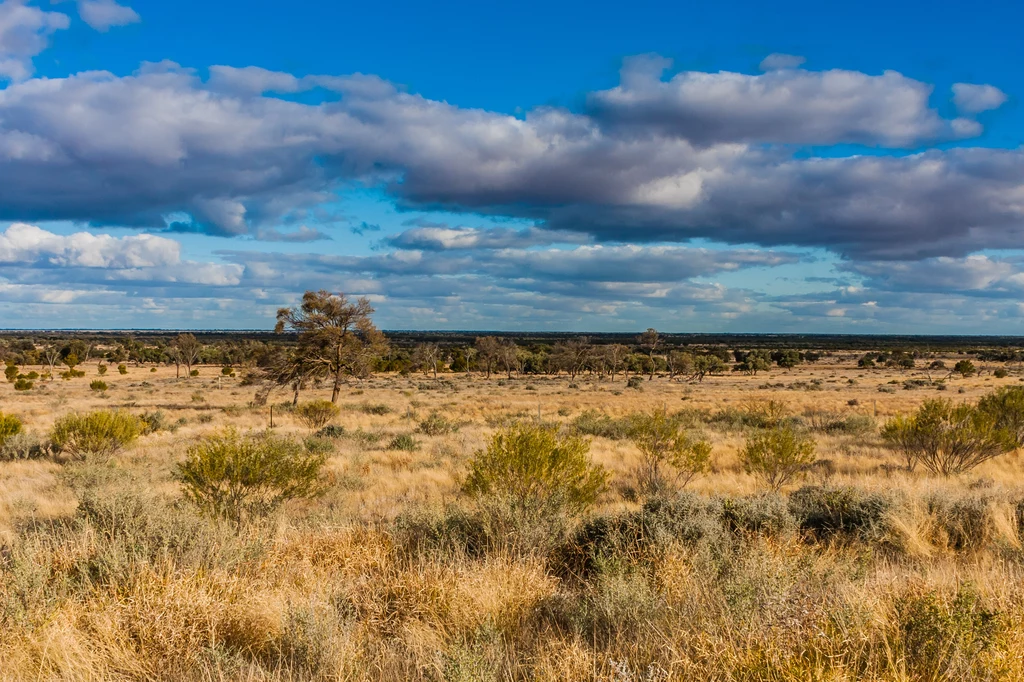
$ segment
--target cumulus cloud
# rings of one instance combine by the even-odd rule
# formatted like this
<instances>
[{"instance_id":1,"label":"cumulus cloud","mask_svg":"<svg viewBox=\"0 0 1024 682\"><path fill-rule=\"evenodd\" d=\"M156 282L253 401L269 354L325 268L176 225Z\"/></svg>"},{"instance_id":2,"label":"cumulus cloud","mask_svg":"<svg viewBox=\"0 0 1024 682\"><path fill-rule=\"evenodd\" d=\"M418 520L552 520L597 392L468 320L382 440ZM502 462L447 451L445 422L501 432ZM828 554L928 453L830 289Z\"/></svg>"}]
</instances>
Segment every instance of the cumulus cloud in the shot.
<instances>
[{"instance_id":1,"label":"cumulus cloud","mask_svg":"<svg viewBox=\"0 0 1024 682\"><path fill-rule=\"evenodd\" d=\"M330 236L323 232L305 225L301 225L298 229L287 232L283 232L273 228L259 228L254 235L256 239L260 241L294 243L306 243L314 241L331 240Z\"/></svg>"},{"instance_id":2,"label":"cumulus cloud","mask_svg":"<svg viewBox=\"0 0 1024 682\"><path fill-rule=\"evenodd\" d=\"M845 71L775 71L760 76L686 72L662 82L666 61L649 57L626 65L620 87L594 94L585 113L541 106L520 118L426 99L373 76L299 78L261 70L213 68L209 82L174 64L147 65L129 77L100 72L14 84L0 91L0 219L62 219L163 229L170 214L188 214L175 228L226 236L252 234L295 219L328 202L336 189L351 181L383 185L403 207L439 208L529 219L543 229L585 233L599 240L643 242L705 238L739 244L822 246L854 258L954 256L1016 242L1022 220L1024 151L989 149L932 150L906 156L795 156L787 144L819 144L827 142L908 143L948 134L954 125L926 106L930 86L892 72L877 76ZM340 94L340 99L312 105L271 96L265 92L308 87L313 81ZM467 240L467 234L417 233L402 238Z\"/></svg>"},{"instance_id":3,"label":"cumulus cloud","mask_svg":"<svg viewBox=\"0 0 1024 682\"><path fill-rule=\"evenodd\" d=\"M1024 259L1017 257L999 257L977 254L961 258L939 257L919 261L878 263L872 262L846 264L844 269L865 278L866 285L873 291L915 292L922 293L946 293L999 298L1019 298L1024 291Z\"/></svg>"},{"instance_id":4,"label":"cumulus cloud","mask_svg":"<svg viewBox=\"0 0 1024 682\"><path fill-rule=\"evenodd\" d=\"M458 226L451 227L443 224L430 224L411 228L385 240L386 245L404 249L419 249L429 251L512 248L525 248L559 243L570 244L583 244L592 240L585 233L563 232L532 227L523 229L514 229L497 227L481 228Z\"/></svg>"},{"instance_id":5,"label":"cumulus cloud","mask_svg":"<svg viewBox=\"0 0 1024 682\"><path fill-rule=\"evenodd\" d=\"M952 88L954 94L953 101L959 111L969 114L974 114L998 108L1009 99L1001 90L991 85L981 84L955 83Z\"/></svg>"},{"instance_id":6,"label":"cumulus cloud","mask_svg":"<svg viewBox=\"0 0 1024 682\"><path fill-rule=\"evenodd\" d=\"M31 59L43 51L49 44L49 37L58 30L66 29L69 25L69 18L60 12L50 12L26 5L25 0L0 0L0 80L22 80L28 77L33 71Z\"/></svg>"},{"instance_id":7,"label":"cumulus cloud","mask_svg":"<svg viewBox=\"0 0 1024 682\"><path fill-rule=\"evenodd\" d=\"M97 31L104 32L115 26L123 26L141 21L140 17L135 10L128 6L118 4L115 0L78 0L78 9L81 19Z\"/></svg>"}]
</instances>

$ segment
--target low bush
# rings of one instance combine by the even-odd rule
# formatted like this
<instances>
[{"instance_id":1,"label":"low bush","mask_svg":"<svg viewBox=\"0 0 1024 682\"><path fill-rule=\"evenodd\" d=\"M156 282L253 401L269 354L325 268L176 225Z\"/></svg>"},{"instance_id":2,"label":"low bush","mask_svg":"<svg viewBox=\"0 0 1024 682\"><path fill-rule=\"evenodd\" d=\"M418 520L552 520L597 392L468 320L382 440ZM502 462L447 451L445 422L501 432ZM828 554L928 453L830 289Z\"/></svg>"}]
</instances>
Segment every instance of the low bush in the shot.
<instances>
[{"instance_id":1,"label":"low bush","mask_svg":"<svg viewBox=\"0 0 1024 682\"><path fill-rule=\"evenodd\" d=\"M100 380L95 380L90 383L90 390L95 391L100 391L100 392L108 390L108 385L104 381Z\"/></svg>"},{"instance_id":2,"label":"low bush","mask_svg":"<svg viewBox=\"0 0 1024 682\"><path fill-rule=\"evenodd\" d=\"M392 408L386 404L380 403L381 404L367 403L365 402L360 404L357 408L365 414L376 415L380 416L389 414L392 412Z\"/></svg>"},{"instance_id":3,"label":"low bush","mask_svg":"<svg viewBox=\"0 0 1024 682\"><path fill-rule=\"evenodd\" d=\"M294 409L294 414L298 420L310 430L318 430L324 427L340 414L340 409L333 402L326 400L316 400L300 404Z\"/></svg>"},{"instance_id":4,"label":"low bush","mask_svg":"<svg viewBox=\"0 0 1024 682\"><path fill-rule=\"evenodd\" d=\"M804 473L807 467L814 461L815 441L810 435L800 432L788 424L750 435L740 453L740 460L746 472L754 475L771 489L776 491Z\"/></svg>"},{"instance_id":5,"label":"low bush","mask_svg":"<svg viewBox=\"0 0 1024 682\"><path fill-rule=\"evenodd\" d=\"M21 431L6 438L0 438L0 461L7 461L37 459L49 456L51 452L51 446L32 434Z\"/></svg>"},{"instance_id":6,"label":"low bush","mask_svg":"<svg viewBox=\"0 0 1024 682\"><path fill-rule=\"evenodd\" d=\"M631 430L631 423L629 417L614 418L602 412L595 410L585 410L570 422L571 427L576 433L583 435L607 438L611 440L623 440L628 438Z\"/></svg>"},{"instance_id":7,"label":"low bush","mask_svg":"<svg viewBox=\"0 0 1024 682\"><path fill-rule=\"evenodd\" d=\"M0 446L4 445L8 439L20 433L23 427L23 423L21 419L14 415L0 412Z\"/></svg>"},{"instance_id":8,"label":"low bush","mask_svg":"<svg viewBox=\"0 0 1024 682\"><path fill-rule=\"evenodd\" d=\"M235 373L233 367L229 366L224 366L221 371L221 375L228 377L233 377Z\"/></svg>"},{"instance_id":9,"label":"low bush","mask_svg":"<svg viewBox=\"0 0 1024 682\"><path fill-rule=\"evenodd\" d=\"M458 430L458 425L436 411L432 411L427 418L421 421L418 426L419 431L425 435L432 436L446 435L454 432Z\"/></svg>"},{"instance_id":10,"label":"low bush","mask_svg":"<svg viewBox=\"0 0 1024 682\"><path fill-rule=\"evenodd\" d=\"M108 366L106 364L100 363L97 367L97 371L100 376L105 375L108 370Z\"/></svg>"},{"instance_id":11,"label":"low bush","mask_svg":"<svg viewBox=\"0 0 1024 682\"><path fill-rule=\"evenodd\" d=\"M24 391L31 390L34 386L34 382L28 379L24 379L18 378L14 383L14 389L17 391Z\"/></svg>"},{"instance_id":12,"label":"low bush","mask_svg":"<svg viewBox=\"0 0 1024 682\"><path fill-rule=\"evenodd\" d=\"M764 494L742 497L726 497L721 500L722 510L722 520L728 530L735 532L770 535L781 535L796 529L796 519L790 511L787 499L778 493L766 493Z\"/></svg>"},{"instance_id":13,"label":"low bush","mask_svg":"<svg viewBox=\"0 0 1024 682\"><path fill-rule=\"evenodd\" d=\"M637 390L642 390L644 381L642 377L638 376L633 376L628 379L626 385L627 388Z\"/></svg>"},{"instance_id":14,"label":"low bush","mask_svg":"<svg viewBox=\"0 0 1024 682\"><path fill-rule=\"evenodd\" d=\"M104 410L83 414L71 414L56 419L51 435L52 442L59 451L78 457L89 455L111 455L130 444L140 435L143 427L140 419L126 412Z\"/></svg>"},{"instance_id":15,"label":"low bush","mask_svg":"<svg viewBox=\"0 0 1024 682\"><path fill-rule=\"evenodd\" d=\"M147 411L138 415L141 425L141 435L146 435L160 431L169 429L168 421L164 412L157 410L151 412Z\"/></svg>"},{"instance_id":16,"label":"low bush","mask_svg":"<svg viewBox=\"0 0 1024 682\"><path fill-rule=\"evenodd\" d=\"M125 375L128 373L128 369L126 365L122 363L117 366L118 371L120 375Z\"/></svg>"},{"instance_id":17,"label":"low bush","mask_svg":"<svg viewBox=\"0 0 1024 682\"><path fill-rule=\"evenodd\" d=\"M956 551L968 551L982 549L992 542L996 534L996 525L991 506L991 500L980 494L952 495L944 494L931 496L927 502L927 510L933 521L933 541Z\"/></svg>"},{"instance_id":18,"label":"low bush","mask_svg":"<svg viewBox=\"0 0 1024 682\"><path fill-rule=\"evenodd\" d=\"M400 434L393 437L389 442L387 448L389 450L413 452L412 451L418 450L419 444L411 434Z\"/></svg>"},{"instance_id":19,"label":"low bush","mask_svg":"<svg viewBox=\"0 0 1024 682\"><path fill-rule=\"evenodd\" d=\"M641 454L641 462L637 469L636 474L640 490L645 495L656 495L675 485L685 486L694 478L708 469L710 463L712 450L710 442L681 428L678 421L668 416L664 409L648 413L637 413L630 418L630 438Z\"/></svg>"},{"instance_id":20,"label":"low bush","mask_svg":"<svg viewBox=\"0 0 1024 682\"><path fill-rule=\"evenodd\" d=\"M895 504L894 499L886 495L849 486L806 486L792 493L789 500L789 508L800 529L821 538L837 535L865 539L873 537L884 529L887 516Z\"/></svg>"},{"instance_id":21,"label":"low bush","mask_svg":"<svg viewBox=\"0 0 1024 682\"><path fill-rule=\"evenodd\" d=\"M326 490L320 474L327 455L322 452L310 453L298 442L269 433L242 435L232 428L203 439L189 448L185 460L175 470L175 478L182 484L186 497L206 513L229 520L237 527L271 513L287 500L314 497Z\"/></svg>"},{"instance_id":22,"label":"low bush","mask_svg":"<svg viewBox=\"0 0 1024 682\"><path fill-rule=\"evenodd\" d=\"M314 435L319 438L327 438L336 439L345 437L346 433L344 427L339 425L327 425L317 431Z\"/></svg>"}]
</instances>

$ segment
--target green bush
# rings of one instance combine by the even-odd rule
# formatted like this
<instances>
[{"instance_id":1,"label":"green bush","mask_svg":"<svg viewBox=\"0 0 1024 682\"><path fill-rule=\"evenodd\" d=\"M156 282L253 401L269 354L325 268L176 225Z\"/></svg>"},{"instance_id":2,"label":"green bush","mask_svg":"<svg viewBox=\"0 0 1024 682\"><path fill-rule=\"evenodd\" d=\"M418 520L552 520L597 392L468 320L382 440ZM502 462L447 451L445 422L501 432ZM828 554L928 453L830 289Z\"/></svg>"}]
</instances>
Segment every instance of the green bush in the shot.
<instances>
[{"instance_id":1,"label":"green bush","mask_svg":"<svg viewBox=\"0 0 1024 682\"><path fill-rule=\"evenodd\" d=\"M95 380L90 383L90 389L93 391L104 391L108 390L108 385L104 381L100 380Z\"/></svg>"},{"instance_id":2,"label":"green bush","mask_svg":"<svg viewBox=\"0 0 1024 682\"><path fill-rule=\"evenodd\" d=\"M983 413L993 418L998 429L1004 429L1010 433L1017 447L1024 447L1024 387L1005 387L981 398L978 404L978 409Z\"/></svg>"},{"instance_id":3,"label":"green bush","mask_svg":"<svg viewBox=\"0 0 1024 682\"><path fill-rule=\"evenodd\" d=\"M414 437L410 434L399 434L391 439L388 444L387 449L391 450L412 452L418 449L418 444Z\"/></svg>"},{"instance_id":4,"label":"green bush","mask_svg":"<svg viewBox=\"0 0 1024 682\"><path fill-rule=\"evenodd\" d=\"M638 413L631 417L630 438L641 454L641 462L636 473L640 489L646 495L657 494L676 484L685 487L693 478L707 470L710 464L712 448L710 442L698 436L693 436L682 429L678 421L668 416L664 409L648 413Z\"/></svg>"},{"instance_id":5,"label":"green bush","mask_svg":"<svg viewBox=\"0 0 1024 682\"><path fill-rule=\"evenodd\" d=\"M199 371L198 369L194 369L189 372L189 376L191 377L195 377L199 376Z\"/></svg>"},{"instance_id":6,"label":"green bush","mask_svg":"<svg viewBox=\"0 0 1024 682\"><path fill-rule=\"evenodd\" d=\"M233 429L203 439L189 448L184 462L178 465L174 475L183 486L186 497L206 513L229 520L237 527L271 513L287 500L314 497L326 490L320 474L327 457L325 452L309 452L296 441L266 433L242 435Z\"/></svg>"},{"instance_id":7,"label":"green bush","mask_svg":"<svg viewBox=\"0 0 1024 682\"><path fill-rule=\"evenodd\" d=\"M639 376L632 376L627 381L626 387L630 389L638 390L642 390L643 386L643 378Z\"/></svg>"},{"instance_id":8,"label":"green bush","mask_svg":"<svg viewBox=\"0 0 1024 682\"><path fill-rule=\"evenodd\" d=\"M523 543L527 546L552 539L560 519L583 512L594 503L606 484L607 476L605 471L591 462L588 442L577 435L559 435L557 427L527 423L517 423L495 432L486 449L476 452L470 463L470 471L463 486L463 492L475 501L499 534L506 535L513 545Z\"/></svg>"},{"instance_id":9,"label":"green bush","mask_svg":"<svg viewBox=\"0 0 1024 682\"><path fill-rule=\"evenodd\" d=\"M776 491L805 472L806 468L814 462L815 442L812 436L800 432L788 424L750 435L740 453L740 460L746 472L756 476L771 489Z\"/></svg>"},{"instance_id":10,"label":"green bush","mask_svg":"<svg viewBox=\"0 0 1024 682\"><path fill-rule=\"evenodd\" d=\"M71 414L56 419L51 435L51 439L57 450L79 457L90 455L111 455L133 442L140 434L143 427L140 419L126 412L102 410L85 414Z\"/></svg>"},{"instance_id":11,"label":"green bush","mask_svg":"<svg viewBox=\"0 0 1024 682\"><path fill-rule=\"evenodd\" d=\"M328 438L335 439L345 437L346 433L344 427L339 425L327 425L317 431L314 435L319 438Z\"/></svg>"},{"instance_id":12,"label":"green bush","mask_svg":"<svg viewBox=\"0 0 1024 682\"><path fill-rule=\"evenodd\" d=\"M1008 376L1010 372L1004 368L1001 368L994 370L993 374L997 378L1004 378Z\"/></svg>"},{"instance_id":13,"label":"green bush","mask_svg":"<svg viewBox=\"0 0 1024 682\"><path fill-rule=\"evenodd\" d=\"M167 421L165 413L160 410L150 412L144 412L138 416L141 426L141 435L146 435L170 428Z\"/></svg>"},{"instance_id":14,"label":"green bush","mask_svg":"<svg viewBox=\"0 0 1024 682\"><path fill-rule=\"evenodd\" d=\"M458 430L458 425L436 411L432 411L428 417L420 422L418 426L419 431L424 434L430 436L446 435L454 432Z\"/></svg>"},{"instance_id":15,"label":"green bush","mask_svg":"<svg viewBox=\"0 0 1024 682\"><path fill-rule=\"evenodd\" d=\"M8 382L13 383L16 379L18 377L19 371L17 366L13 364L8 364L5 368L5 376Z\"/></svg>"},{"instance_id":16,"label":"green bush","mask_svg":"<svg viewBox=\"0 0 1024 682\"><path fill-rule=\"evenodd\" d=\"M4 438L0 438L0 461L5 461L37 459L50 455L50 446L31 434L22 431L11 436Z\"/></svg>"},{"instance_id":17,"label":"green bush","mask_svg":"<svg viewBox=\"0 0 1024 682\"><path fill-rule=\"evenodd\" d=\"M800 529L821 537L840 535L868 539L883 529L888 514L894 505L894 499L886 495L849 486L806 486L792 493L789 500L789 508Z\"/></svg>"},{"instance_id":18,"label":"green bush","mask_svg":"<svg viewBox=\"0 0 1024 682\"><path fill-rule=\"evenodd\" d=\"M316 400L300 404L295 408L294 414L301 423L311 430L317 430L322 428L339 415L340 409L333 402L326 400Z\"/></svg>"},{"instance_id":19,"label":"green bush","mask_svg":"<svg viewBox=\"0 0 1024 682\"><path fill-rule=\"evenodd\" d=\"M364 413L374 415L385 415L391 413L392 409L387 405L382 403L378 404L369 403L363 402L357 408Z\"/></svg>"},{"instance_id":20,"label":"green bush","mask_svg":"<svg viewBox=\"0 0 1024 682\"><path fill-rule=\"evenodd\" d=\"M0 446L3 446L8 439L18 434L22 431L23 425L21 419L17 416L0 412Z\"/></svg>"},{"instance_id":21,"label":"green bush","mask_svg":"<svg viewBox=\"0 0 1024 682\"><path fill-rule=\"evenodd\" d=\"M991 543L996 532L996 524L990 505L990 500L979 494L968 494L960 496L947 495L934 495L928 499L927 508L934 522L935 541L943 543L955 551L968 551L982 549Z\"/></svg>"},{"instance_id":22,"label":"green bush","mask_svg":"<svg viewBox=\"0 0 1024 682\"><path fill-rule=\"evenodd\" d=\"M574 431L581 435L603 437L612 440L623 440L628 438L631 430L631 423L629 417L614 418L602 412L595 410L586 410L572 420L571 425Z\"/></svg>"},{"instance_id":23,"label":"green bush","mask_svg":"<svg viewBox=\"0 0 1024 682\"><path fill-rule=\"evenodd\" d=\"M108 370L108 366L106 364L100 363L97 367L98 373L100 376L105 375Z\"/></svg>"},{"instance_id":24,"label":"green bush","mask_svg":"<svg viewBox=\"0 0 1024 682\"><path fill-rule=\"evenodd\" d=\"M761 534L775 536L795 530L796 521L790 510L786 498L776 492L742 497L726 497L721 500L723 524L731 531L736 532Z\"/></svg>"},{"instance_id":25,"label":"green bush","mask_svg":"<svg viewBox=\"0 0 1024 682\"><path fill-rule=\"evenodd\" d=\"M118 371L120 375L125 375L128 373L128 369L126 365L122 363L117 366Z\"/></svg>"},{"instance_id":26,"label":"green bush","mask_svg":"<svg viewBox=\"0 0 1024 682\"><path fill-rule=\"evenodd\" d=\"M17 379L14 384L14 389L17 391L24 391L31 390L34 386L34 382L26 379Z\"/></svg>"},{"instance_id":27,"label":"green bush","mask_svg":"<svg viewBox=\"0 0 1024 682\"><path fill-rule=\"evenodd\" d=\"M915 414L908 416L899 415L887 421L881 432L883 438L891 448L902 454L911 469L918 461L931 472L945 476L963 473L987 460L1014 449L1017 445L1016 436L1011 425L1001 420L998 406L976 407L969 404L956 405L946 399L925 400Z\"/></svg>"},{"instance_id":28,"label":"green bush","mask_svg":"<svg viewBox=\"0 0 1024 682\"><path fill-rule=\"evenodd\" d=\"M234 376L234 368L230 366L223 366L221 372L222 376L226 376L229 377Z\"/></svg>"}]
</instances>

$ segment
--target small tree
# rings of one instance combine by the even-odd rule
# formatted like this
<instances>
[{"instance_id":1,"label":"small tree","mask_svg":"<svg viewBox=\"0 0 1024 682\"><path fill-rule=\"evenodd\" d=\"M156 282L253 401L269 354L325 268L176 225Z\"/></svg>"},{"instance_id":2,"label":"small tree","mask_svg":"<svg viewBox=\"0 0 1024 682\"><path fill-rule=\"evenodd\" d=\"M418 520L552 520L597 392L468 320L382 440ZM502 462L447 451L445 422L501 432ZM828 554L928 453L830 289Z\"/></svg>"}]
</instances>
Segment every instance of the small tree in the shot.
<instances>
[{"instance_id":1,"label":"small tree","mask_svg":"<svg viewBox=\"0 0 1024 682\"><path fill-rule=\"evenodd\" d=\"M969 360L965 359L957 362L954 366L953 371L965 378L972 376L977 372L974 364Z\"/></svg>"},{"instance_id":2,"label":"small tree","mask_svg":"<svg viewBox=\"0 0 1024 682\"><path fill-rule=\"evenodd\" d=\"M473 499L496 502L498 507L511 513L513 522L535 523L547 516L555 516L565 513L580 513L592 505L605 485L608 476L602 467L592 464L589 454L589 441L574 435L559 435L557 427L526 423L517 423L494 434L487 448L476 452L470 464L470 471L462 490Z\"/></svg>"},{"instance_id":3,"label":"small tree","mask_svg":"<svg viewBox=\"0 0 1024 682\"><path fill-rule=\"evenodd\" d=\"M985 396L978 402L978 409L994 419L997 427L1007 431L1014 440L1016 447L1024 447L1024 387L1007 387Z\"/></svg>"},{"instance_id":4,"label":"small tree","mask_svg":"<svg viewBox=\"0 0 1024 682\"><path fill-rule=\"evenodd\" d=\"M335 418L340 414L340 408L332 402L325 400L316 400L298 405L294 411L295 416L310 430L316 430L322 428Z\"/></svg>"},{"instance_id":5,"label":"small tree","mask_svg":"<svg viewBox=\"0 0 1024 682\"><path fill-rule=\"evenodd\" d=\"M812 436L798 431L787 423L770 429L764 430L749 437L740 453L740 459L746 472L754 475L775 492L782 487L803 473L809 465L814 462L815 442Z\"/></svg>"},{"instance_id":6,"label":"small tree","mask_svg":"<svg viewBox=\"0 0 1024 682\"><path fill-rule=\"evenodd\" d=\"M221 433L205 438L189 448L185 460L175 470L174 477L183 485L185 496L207 514L226 519L238 527L254 519L268 515L289 499L314 497L326 491L320 473L327 456L324 452L308 452L296 441L266 433L242 436L232 428Z\"/></svg>"},{"instance_id":7,"label":"small tree","mask_svg":"<svg viewBox=\"0 0 1024 682\"><path fill-rule=\"evenodd\" d=\"M902 453L910 463L919 462L932 473L947 476L961 474L994 457L1013 450L1017 446L1016 435L1010 428L1000 425L997 414L965 403L956 405L946 399L926 400L914 415L907 417L899 416L889 420L881 431L881 435L892 448Z\"/></svg>"},{"instance_id":8,"label":"small tree","mask_svg":"<svg viewBox=\"0 0 1024 682\"><path fill-rule=\"evenodd\" d=\"M656 366L654 359L654 354L660 342L660 334L653 328L649 328L637 337L637 342L640 348L647 350L650 362L648 366L649 372L649 376L648 380L652 380Z\"/></svg>"},{"instance_id":9,"label":"small tree","mask_svg":"<svg viewBox=\"0 0 1024 682\"><path fill-rule=\"evenodd\" d=\"M140 435L143 426L139 418L126 412L102 410L86 414L72 414L61 417L55 421L51 434L51 440L59 450L78 457L89 455L111 455L130 444Z\"/></svg>"},{"instance_id":10,"label":"small tree","mask_svg":"<svg viewBox=\"0 0 1024 682\"><path fill-rule=\"evenodd\" d=\"M193 334L187 333L182 333L175 338L168 351L172 359L176 365L176 377L180 377L180 365L185 365L187 377L194 376L192 366L198 362L203 347Z\"/></svg>"},{"instance_id":11,"label":"small tree","mask_svg":"<svg viewBox=\"0 0 1024 682\"><path fill-rule=\"evenodd\" d=\"M649 495L660 493L673 484L684 487L694 478L708 469L712 450L711 444L706 439L690 436L680 424L663 410L647 413L634 414L630 419L630 438L641 454L641 462L637 471L637 477L642 493Z\"/></svg>"},{"instance_id":12,"label":"small tree","mask_svg":"<svg viewBox=\"0 0 1024 682\"><path fill-rule=\"evenodd\" d=\"M11 363L6 365L5 370L5 377L7 381L11 383L15 382L18 376L19 372L18 368L15 364Z\"/></svg>"}]
</instances>

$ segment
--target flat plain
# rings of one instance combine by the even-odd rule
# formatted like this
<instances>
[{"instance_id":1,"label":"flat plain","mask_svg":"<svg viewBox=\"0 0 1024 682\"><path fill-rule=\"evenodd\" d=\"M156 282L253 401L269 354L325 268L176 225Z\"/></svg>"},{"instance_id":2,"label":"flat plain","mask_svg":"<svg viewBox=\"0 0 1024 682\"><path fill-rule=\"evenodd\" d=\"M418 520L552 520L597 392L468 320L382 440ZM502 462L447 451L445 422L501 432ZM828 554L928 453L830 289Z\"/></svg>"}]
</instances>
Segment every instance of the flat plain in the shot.
<instances>
[{"instance_id":1,"label":"flat plain","mask_svg":"<svg viewBox=\"0 0 1024 682\"><path fill-rule=\"evenodd\" d=\"M160 416L160 427L112 456L80 459L53 456L0 462L0 680L95 680L364 680L857 680L1024 679L1024 555L1021 548L1022 457L1017 451L997 456L967 473L946 478L906 468L878 435L885 420L937 397L973 402L1001 387L1022 385L1021 370L993 376L1003 364L978 362L977 376L946 378L943 371L858 368L860 354L837 352L793 368L678 382L661 373L628 389L625 376L544 376L381 374L345 385L333 423L344 428L329 441L324 495L290 502L267 520L238 529L200 514L184 498L173 472L193 442L229 427L245 432L269 429L273 405L273 432L302 441L312 434L291 411L291 392L278 388L265 405L253 406L255 388L204 364L196 377L176 378L174 366L129 365L127 374L106 373L107 391L90 390L95 365L84 378L43 382L25 393L0 383L0 412L19 416L27 432L44 437L62 414L108 409ZM548 545L472 542L473 506L462 491L469 461L501 427L517 420L544 422L587 437L591 459L610 474L595 506L555 529ZM657 410L677 414L713 444L711 468L674 494L674 507L646 505L634 483L638 452L631 439L587 428L589 422ZM771 400L815 436L817 463L776 494L744 470L738 454L752 429L743 419ZM629 548L616 545L579 571L567 571L565 555L646 514L652 519ZM822 533L796 501L829 494L846 517ZM331 397L328 387L302 391L299 402ZM438 432L421 425L433 413L448 424Z\"/></svg>"}]
</instances>

